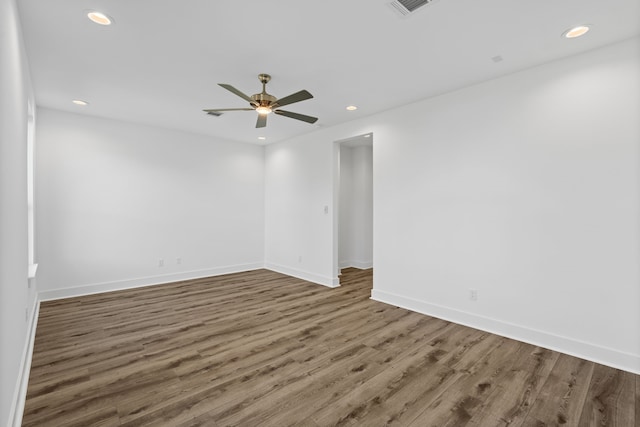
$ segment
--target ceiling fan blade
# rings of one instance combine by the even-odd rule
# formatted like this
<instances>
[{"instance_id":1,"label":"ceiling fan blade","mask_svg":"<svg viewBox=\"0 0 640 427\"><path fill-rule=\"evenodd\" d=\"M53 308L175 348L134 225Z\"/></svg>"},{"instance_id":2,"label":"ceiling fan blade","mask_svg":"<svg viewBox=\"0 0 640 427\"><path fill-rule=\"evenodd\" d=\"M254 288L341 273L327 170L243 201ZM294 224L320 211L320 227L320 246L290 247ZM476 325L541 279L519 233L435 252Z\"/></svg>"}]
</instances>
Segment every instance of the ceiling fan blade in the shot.
<instances>
[{"instance_id":1,"label":"ceiling fan blade","mask_svg":"<svg viewBox=\"0 0 640 427\"><path fill-rule=\"evenodd\" d=\"M252 111L255 109L253 108L229 108L227 109L204 109L203 111L208 113L211 112L233 111Z\"/></svg>"},{"instance_id":2,"label":"ceiling fan blade","mask_svg":"<svg viewBox=\"0 0 640 427\"><path fill-rule=\"evenodd\" d=\"M301 114L282 110L274 110L275 115L276 114L281 115L291 118L303 121L310 123L315 123L318 119L318 118Z\"/></svg>"},{"instance_id":3,"label":"ceiling fan blade","mask_svg":"<svg viewBox=\"0 0 640 427\"><path fill-rule=\"evenodd\" d=\"M242 98L252 104L256 104L256 101L254 100L250 97L229 84L220 84L218 85L222 87Z\"/></svg>"},{"instance_id":4,"label":"ceiling fan blade","mask_svg":"<svg viewBox=\"0 0 640 427\"><path fill-rule=\"evenodd\" d=\"M276 107L288 105L293 103L302 101L304 100L313 98L312 94L305 90L300 91L280 99L275 102Z\"/></svg>"},{"instance_id":5,"label":"ceiling fan blade","mask_svg":"<svg viewBox=\"0 0 640 427\"><path fill-rule=\"evenodd\" d=\"M267 114L258 114L258 118L256 124L256 128L259 128L266 127L267 118Z\"/></svg>"}]
</instances>

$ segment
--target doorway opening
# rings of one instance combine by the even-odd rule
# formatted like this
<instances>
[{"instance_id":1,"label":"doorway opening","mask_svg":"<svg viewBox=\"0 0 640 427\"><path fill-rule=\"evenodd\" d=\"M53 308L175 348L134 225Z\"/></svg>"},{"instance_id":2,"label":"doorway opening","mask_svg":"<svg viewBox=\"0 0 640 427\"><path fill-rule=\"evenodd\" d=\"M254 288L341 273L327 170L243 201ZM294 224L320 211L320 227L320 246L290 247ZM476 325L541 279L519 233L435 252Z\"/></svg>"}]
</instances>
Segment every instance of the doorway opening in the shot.
<instances>
[{"instance_id":1,"label":"doorway opening","mask_svg":"<svg viewBox=\"0 0 640 427\"><path fill-rule=\"evenodd\" d=\"M335 147L334 202L337 207L334 222L334 269L335 277L339 277L342 269L355 268L363 270L373 268L373 133L367 133L336 142Z\"/></svg>"}]
</instances>

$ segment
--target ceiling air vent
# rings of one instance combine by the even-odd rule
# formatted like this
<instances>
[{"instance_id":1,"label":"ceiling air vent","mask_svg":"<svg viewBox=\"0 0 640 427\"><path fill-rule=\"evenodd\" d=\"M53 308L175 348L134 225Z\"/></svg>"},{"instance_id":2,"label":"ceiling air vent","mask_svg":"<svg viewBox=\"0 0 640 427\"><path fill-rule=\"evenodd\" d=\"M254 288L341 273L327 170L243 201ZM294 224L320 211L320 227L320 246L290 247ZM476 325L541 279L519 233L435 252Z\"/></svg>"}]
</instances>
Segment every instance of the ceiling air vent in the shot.
<instances>
[{"instance_id":1,"label":"ceiling air vent","mask_svg":"<svg viewBox=\"0 0 640 427\"><path fill-rule=\"evenodd\" d=\"M438 0L395 0L389 4L394 10L402 16L406 16L414 12L421 7L434 2Z\"/></svg>"}]
</instances>

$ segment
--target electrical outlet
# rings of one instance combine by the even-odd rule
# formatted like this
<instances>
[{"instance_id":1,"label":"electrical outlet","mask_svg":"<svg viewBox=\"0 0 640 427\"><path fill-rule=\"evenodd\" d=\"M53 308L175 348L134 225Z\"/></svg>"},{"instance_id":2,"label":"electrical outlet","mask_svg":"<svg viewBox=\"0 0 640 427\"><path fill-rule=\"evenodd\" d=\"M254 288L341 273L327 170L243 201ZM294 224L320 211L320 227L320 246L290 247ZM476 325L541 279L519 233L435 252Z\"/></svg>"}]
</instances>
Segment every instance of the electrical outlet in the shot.
<instances>
[{"instance_id":1,"label":"electrical outlet","mask_svg":"<svg viewBox=\"0 0 640 427\"><path fill-rule=\"evenodd\" d=\"M470 300L475 301L477 301L478 297L478 291L475 289L470 289L469 292L469 296Z\"/></svg>"},{"instance_id":2,"label":"electrical outlet","mask_svg":"<svg viewBox=\"0 0 640 427\"><path fill-rule=\"evenodd\" d=\"M159 259L158 263L158 267L164 267L164 259Z\"/></svg>"},{"instance_id":3,"label":"electrical outlet","mask_svg":"<svg viewBox=\"0 0 640 427\"><path fill-rule=\"evenodd\" d=\"M182 258L178 257L177 259L176 257L176 263L177 265L181 265L182 263Z\"/></svg>"},{"instance_id":4,"label":"electrical outlet","mask_svg":"<svg viewBox=\"0 0 640 427\"><path fill-rule=\"evenodd\" d=\"M25 321L28 322L29 318L29 312L28 308L25 308Z\"/></svg>"}]
</instances>

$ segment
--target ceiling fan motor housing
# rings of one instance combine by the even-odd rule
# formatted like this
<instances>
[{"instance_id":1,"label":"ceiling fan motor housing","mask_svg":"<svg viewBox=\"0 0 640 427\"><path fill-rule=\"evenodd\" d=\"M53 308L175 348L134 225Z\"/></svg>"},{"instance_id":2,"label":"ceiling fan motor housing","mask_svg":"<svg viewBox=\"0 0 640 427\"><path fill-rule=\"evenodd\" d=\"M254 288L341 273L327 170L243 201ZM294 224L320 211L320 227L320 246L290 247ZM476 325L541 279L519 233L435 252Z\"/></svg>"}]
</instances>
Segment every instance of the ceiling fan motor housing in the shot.
<instances>
[{"instance_id":1,"label":"ceiling fan motor housing","mask_svg":"<svg viewBox=\"0 0 640 427\"><path fill-rule=\"evenodd\" d=\"M258 106L264 107L268 107L272 105L277 99L277 98L265 92L260 93L252 95L251 98L255 101Z\"/></svg>"},{"instance_id":2,"label":"ceiling fan motor housing","mask_svg":"<svg viewBox=\"0 0 640 427\"><path fill-rule=\"evenodd\" d=\"M261 73L258 77L263 86L262 92L257 94L252 95L251 98L255 101L256 107L264 107L269 108L273 104L274 104L277 98L271 95L266 92L266 85L272 77L268 74Z\"/></svg>"}]
</instances>

